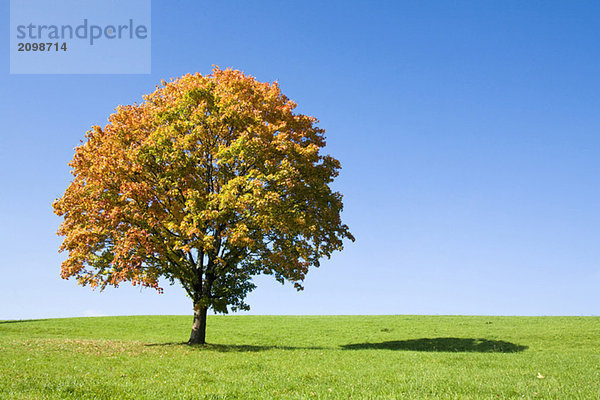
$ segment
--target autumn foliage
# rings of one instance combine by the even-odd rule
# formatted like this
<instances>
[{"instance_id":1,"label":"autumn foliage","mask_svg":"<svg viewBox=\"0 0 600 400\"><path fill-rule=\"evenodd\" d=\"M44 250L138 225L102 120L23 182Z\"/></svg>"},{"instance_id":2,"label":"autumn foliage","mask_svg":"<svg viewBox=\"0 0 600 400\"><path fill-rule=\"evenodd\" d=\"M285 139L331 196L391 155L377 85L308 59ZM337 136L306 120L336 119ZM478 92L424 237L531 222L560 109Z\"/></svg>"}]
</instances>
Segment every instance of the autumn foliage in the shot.
<instances>
[{"instance_id":1,"label":"autumn foliage","mask_svg":"<svg viewBox=\"0 0 600 400\"><path fill-rule=\"evenodd\" d=\"M103 288L126 281L161 291L159 278L181 284L194 303L195 317L191 343L203 343L207 308L219 312L249 308L244 302L245 295L254 288L251 277L258 274L270 274L280 281L291 281L299 290L310 266L319 266L319 260L342 248L344 238L353 239L346 225L341 222L342 196L328 186L338 174L339 161L320 152L325 145L324 130L316 126L316 118L294 113L295 103L282 94L277 83L263 83L236 70L214 68L211 75L189 74L161 85L140 104L117 107L105 127L94 126L86 135L87 140L78 147L70 164L74 178L62 197L54 202L55 213L65 218L58 233L65 237L60 249L69 253L62 265L62 278L76 277L80 284Z\"/></svg>"}]
</instances>

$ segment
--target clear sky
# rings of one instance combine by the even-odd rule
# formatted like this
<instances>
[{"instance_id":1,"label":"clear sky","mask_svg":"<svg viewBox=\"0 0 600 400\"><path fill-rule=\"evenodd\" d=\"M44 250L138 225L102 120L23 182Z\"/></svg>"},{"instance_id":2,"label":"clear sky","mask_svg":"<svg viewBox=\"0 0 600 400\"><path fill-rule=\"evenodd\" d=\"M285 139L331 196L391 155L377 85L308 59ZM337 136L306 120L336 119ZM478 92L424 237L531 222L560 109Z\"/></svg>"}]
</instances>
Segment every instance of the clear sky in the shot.
<instances>
[{"instance_id":1,"label":"clear sky","mask_svg":"<svg viewBox=\"0 0 600 400\"><path fill-rule=\"evenodd\" d=\"M180 288L167 286L163 295L127 285L100 293L60 279L57 228L61 220L52 213L51 202L62 194L70 179L68 163L85 132L92 124L103 124L116 105L134 103L161 81L190 72L209 73L213 64L240 69L264 81L278 80L284 92L299 104L298 111L317 116L328 137L327 151L342 161L343 169L334 186L344 194L344 219L358 240L308 275L304 293L262 277L248 300L254 314L498 314L521 315L600 315L600 8L598 1L456 1L222 2L155 0L152 4L152 71L151 75L9 75L9 24L1 24L0 118L2 123L0 150L0 319L95 315L156 314L191 314L191 303ZM8 0L1 7L7 21Z\"/></svg>"}]
</instances>

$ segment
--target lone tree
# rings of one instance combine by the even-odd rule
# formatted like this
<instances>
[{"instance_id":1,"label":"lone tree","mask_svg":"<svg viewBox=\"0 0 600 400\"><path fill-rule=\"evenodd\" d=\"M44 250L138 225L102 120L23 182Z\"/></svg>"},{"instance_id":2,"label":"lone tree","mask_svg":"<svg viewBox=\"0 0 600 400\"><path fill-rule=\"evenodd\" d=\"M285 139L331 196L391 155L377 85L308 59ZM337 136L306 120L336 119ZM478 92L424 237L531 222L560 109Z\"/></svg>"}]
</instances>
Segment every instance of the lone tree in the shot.
<instances>
[{"instance_id":1,"label":"lone tree","mask_svg":"<svg viewBox=\"0 0 600 400\"><path fill-rule=\"evenodd\" d=\"M243 299L255 286L250 279L257 274L269 274L282 283L288 279L299 291L309 267L319 265L319 259L343 248L343 238L354 240L346 225L341 222L342 196L329 187L341 166L337 160L319 152L325 145L324 130L316 126L315 118L292 112L297 105L281 93L278 83L263 83L239 71L215 67L211 75L190 74L160 85L139 104L118 107L104 128L95 125L86 134L87 140L78 147L70 164L74 178L62 197L53 203L55 213L65 218L57 234L65 236L59 251L67 250L69 256L62 264L61 276L66 279L75 276L80 284L102 289L125 281L162 291L158 279L163 277L172 284L179 281L193 302L195 316L189 344L205 344L206 315L209 308L221 313L249 308Z\"/></svg>"}]
</instances>

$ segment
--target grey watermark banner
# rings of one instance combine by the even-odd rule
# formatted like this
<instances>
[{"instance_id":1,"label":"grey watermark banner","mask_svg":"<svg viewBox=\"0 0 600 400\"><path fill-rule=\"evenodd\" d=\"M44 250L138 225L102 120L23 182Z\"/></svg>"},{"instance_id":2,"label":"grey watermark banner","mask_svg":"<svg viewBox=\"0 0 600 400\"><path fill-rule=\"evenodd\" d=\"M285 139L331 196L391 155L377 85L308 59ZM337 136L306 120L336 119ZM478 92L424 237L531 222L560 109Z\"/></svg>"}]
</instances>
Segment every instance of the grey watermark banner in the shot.
<instances>
[{"instance_id":1,"label":"grey watermark banner","mask_svg":"<svg viewBox=\"0 0 600 400\"><path fill-rule=\"evenodd\" d=\"M149 74L151 70L151 0L11 0L10 9L10 73L15 74Z\"/></svg>"}]
</instances>

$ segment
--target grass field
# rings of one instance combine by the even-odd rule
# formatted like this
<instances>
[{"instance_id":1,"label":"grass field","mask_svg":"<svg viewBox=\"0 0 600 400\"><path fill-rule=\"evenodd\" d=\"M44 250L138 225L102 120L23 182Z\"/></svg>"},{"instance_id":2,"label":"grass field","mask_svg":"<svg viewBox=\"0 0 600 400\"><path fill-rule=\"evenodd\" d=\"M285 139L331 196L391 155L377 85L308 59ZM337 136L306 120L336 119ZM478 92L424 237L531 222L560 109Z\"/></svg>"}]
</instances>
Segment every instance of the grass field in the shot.
<instances>
[{"instance_id":1,"label":"grass field","mask_svg":"<svg viewBox=\"0 0 600 400\"><path fill-rule=\"evenodd\" d=\"M375 316L210 316L208 322L207 347L192 347L182 344L189 336L191 316L136 316L15 321L0 321L0 399L216 399L287 398L480 399L600 399L600 317Z\"/></svg>"}]
</instances>

